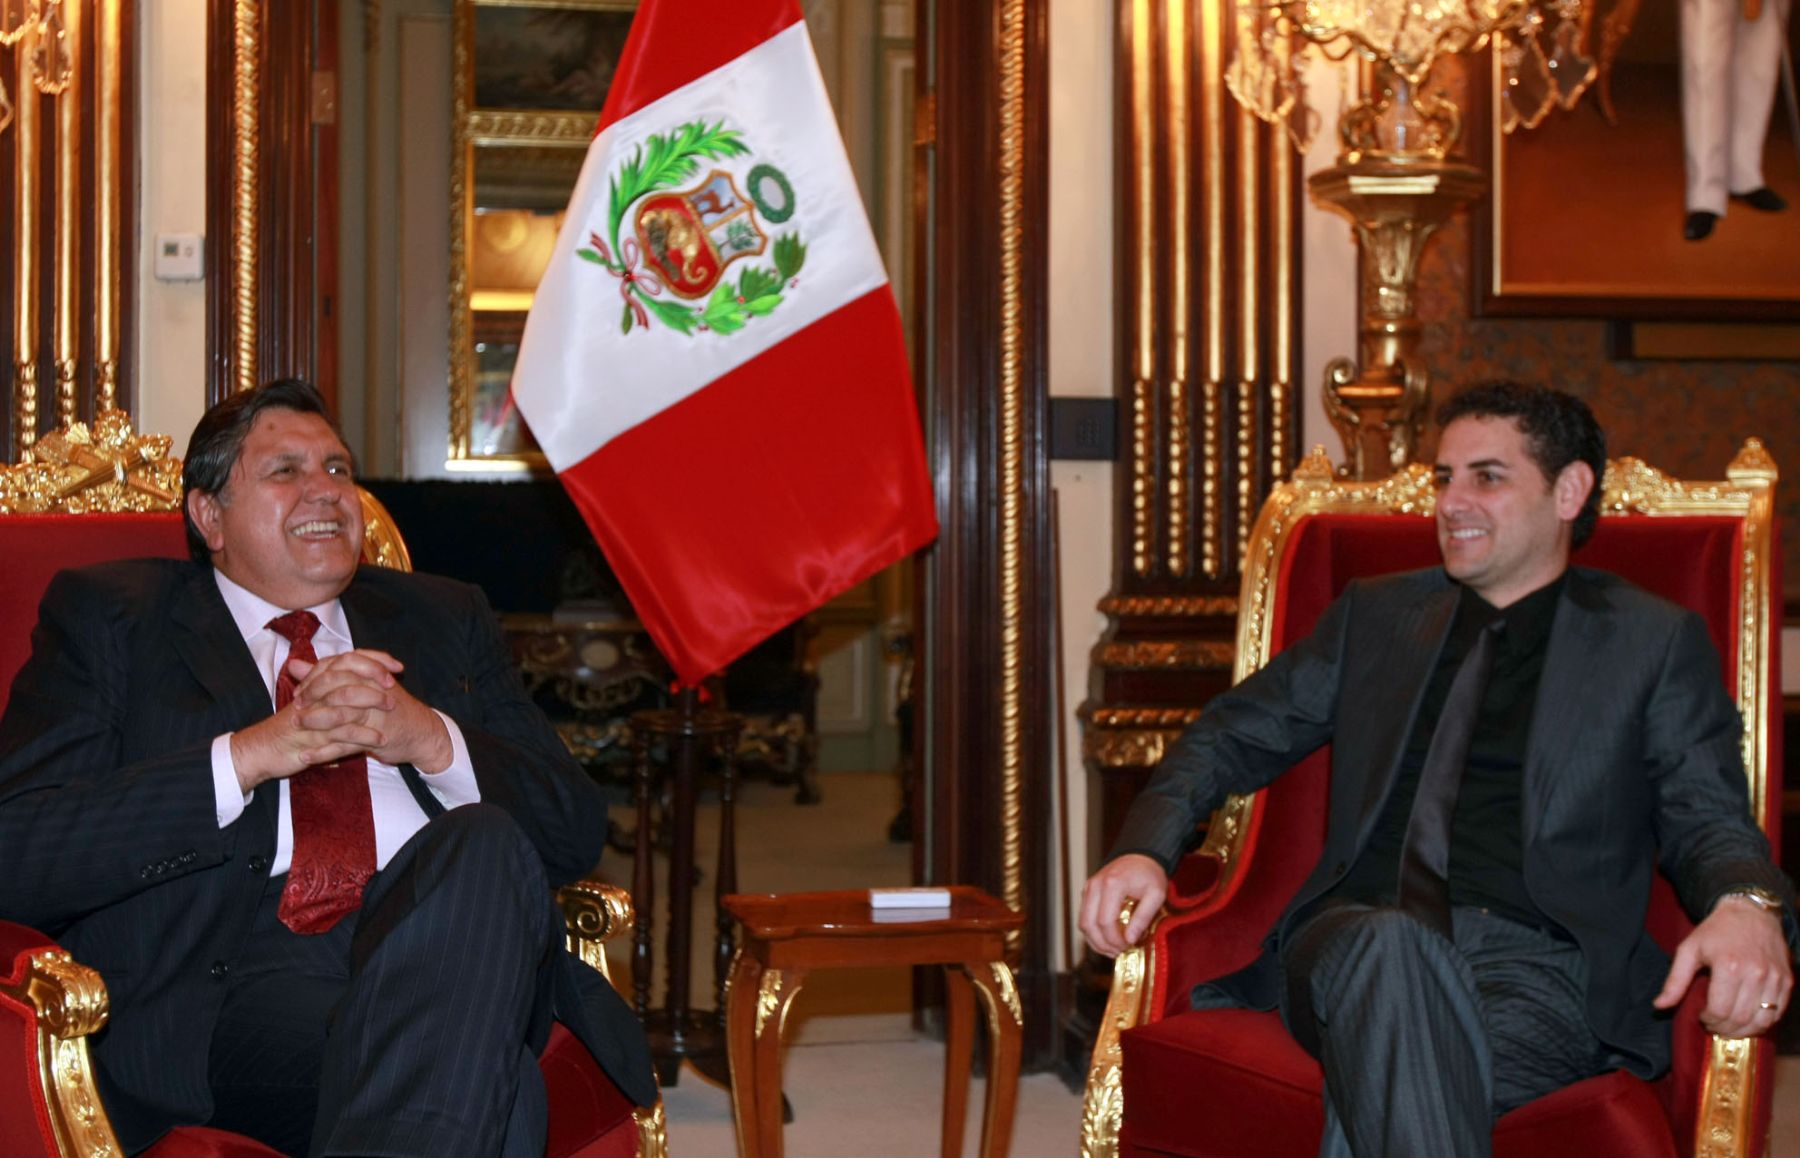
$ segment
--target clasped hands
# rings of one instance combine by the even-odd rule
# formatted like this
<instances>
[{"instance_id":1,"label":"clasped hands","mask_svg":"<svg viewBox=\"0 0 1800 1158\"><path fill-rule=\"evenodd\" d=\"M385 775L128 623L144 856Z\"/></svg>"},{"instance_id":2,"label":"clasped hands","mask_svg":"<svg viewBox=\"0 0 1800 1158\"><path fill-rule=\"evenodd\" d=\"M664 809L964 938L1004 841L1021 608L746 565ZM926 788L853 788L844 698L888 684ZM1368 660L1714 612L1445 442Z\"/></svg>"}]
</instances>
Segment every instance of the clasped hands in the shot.
<instances>
[{"instance_id":1,"label":"clasped hands","mask_svg":"<svg viewBox=\"0 0 1800 1158\"><path fill-rule=\"evenodd\" d=\"M453 747L441 719L402 687L397 678L405 666L387 652L371 649L355 649L311 663L297 659L287 660L287 670L298 682L291 702L271 716L231 735L232 759L245 794L264 781L289 777L310 766L361 754L390 765L411 764L426 774L444 770L453 760Z\"/></svg>"}]
</instances>

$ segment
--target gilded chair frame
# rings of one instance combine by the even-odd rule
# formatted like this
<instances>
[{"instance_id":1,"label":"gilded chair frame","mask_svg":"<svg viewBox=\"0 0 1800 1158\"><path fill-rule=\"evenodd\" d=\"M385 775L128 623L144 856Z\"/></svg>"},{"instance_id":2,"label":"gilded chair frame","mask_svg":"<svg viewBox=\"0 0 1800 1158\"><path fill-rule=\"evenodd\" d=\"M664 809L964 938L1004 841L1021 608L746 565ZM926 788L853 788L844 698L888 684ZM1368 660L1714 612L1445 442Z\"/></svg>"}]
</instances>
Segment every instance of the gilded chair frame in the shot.
<instances>
[{"instance_id":1,"label":"gilded chair frame","mask_svg":"<svg viewBox=\"0 0 1800 1158\"><path fill-rule=\"evenodd\" d=\"M32 462L0 466L0 517L10 514L154 513L180 511L181 460L168 454L173 441L167 436L135 434L128 416L115 409L100 413L91 429L77 421L38 441ZM15 986L0 982L0 994L36 1012L35 1064L60 1158L111 1158L122 1152L94 1082L88 1037L106 1025L110 1003L101 975L59 948L37 952ZM568 950L611 981L604 944L634 927L632 898L623 887L582 879L557 890ZM411 556L390 513L371 493L358 487L365 522L363 560L399 570L412 570ZM665 1112L660 1098L653 1107L634 1110L639 1136L638 1158L667 1158Z\"/></svg>"},{"instance_id":2,"label":"gilded chair frame","mask_svg":"<svg viewBox=\"0 0 1800 1158\"><path fill-rule=\"evenodd\" d=\"M1744 521L1735 698L1745 725L1741 743L1754 818L1765 831L1779 802L1771 799L1767 767L1770 739L1767 694L1774 660L1771 633L1774 544L1773 497L1779 469L1759 440L1752 438L1733 456L1723 481L1690 482L1674 479L1633 457L1610 460L1602 484L1601 516L1727 516ZM1244 562L1233 683L1243 680L1272 658L1279 569L1292 531L1312 515L1346 514L1432 517L1436 507L1430 467L1416 463L1384 480L1363 483L1340 479L1323 448L1318 446L1270 496L1256 521ZM1164 910L1140 944L1117 957L1109 999L1094 1048L1085 1089L1081 1147L1082 1158L1115 1158L1123 1113L1121 1033L1145 1023L1158 993L1155 931ZM1752 1152L1753 1097L1759 1061L1752 1040L1714 1037L1702 1082L1695 1158L1743 1158ZM1258 795L1231 796L1212 818L1200 853L1217 862L1216 892L1228 888L1241 867Z\"/></svg>"}]
</instances>

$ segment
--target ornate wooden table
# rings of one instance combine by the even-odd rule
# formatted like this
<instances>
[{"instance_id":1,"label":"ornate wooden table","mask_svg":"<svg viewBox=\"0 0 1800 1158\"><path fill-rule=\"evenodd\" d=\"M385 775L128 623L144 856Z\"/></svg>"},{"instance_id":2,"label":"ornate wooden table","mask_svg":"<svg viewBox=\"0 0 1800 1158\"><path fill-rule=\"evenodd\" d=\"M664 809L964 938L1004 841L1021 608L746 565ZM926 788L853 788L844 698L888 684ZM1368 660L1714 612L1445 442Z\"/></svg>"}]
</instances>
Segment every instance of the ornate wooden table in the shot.
<instances>
[{"instance_id":1,"label":"ornate wooden table","mask_svg":"<svg viewBox=\"0 0 1800 1158\"><path fill-rule=\"evenodd\" d=\"M960 1156L970 1077L975 996L979 994L990 1032L981 1155L1000 1158L1008 1152L1016 1098L1022 1017L1016 987L1004 957L1004 935L1023 924L1023 917L978 888L952 887L949 909L872 911L867 891L727 896L722 905L742 925L742 940L733 963L727 1003L727 1033L734 1111L741 1158L780 1158L782 1147L780 1036L787 1012L810 969L852 966L942 965L946 976L946 1065L941 1147L944 1158Z\"/></svg>"}]
</instances>

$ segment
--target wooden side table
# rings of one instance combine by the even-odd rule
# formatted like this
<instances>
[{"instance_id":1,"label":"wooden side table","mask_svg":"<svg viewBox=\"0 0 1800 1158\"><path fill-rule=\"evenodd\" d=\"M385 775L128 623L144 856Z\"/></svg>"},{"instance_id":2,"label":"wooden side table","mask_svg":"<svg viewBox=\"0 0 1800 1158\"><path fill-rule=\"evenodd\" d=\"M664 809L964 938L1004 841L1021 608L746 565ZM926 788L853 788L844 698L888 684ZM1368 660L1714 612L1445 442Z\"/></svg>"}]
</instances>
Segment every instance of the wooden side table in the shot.
<instances>
[{"instance_id":1,"label":"wooden side table","mask_svg":"<svg viewBox=\"0 0 1800 1158\"><path fill-rule=\"evenodd\" d=\"M727 896L721 904L742 926L743 936L733 963L727 999L727 1034L734 1111L741 1158L780 1158L782 1147L780 1039L788 1010L810 969L853 966L942 965L946 976L946 1060L942 1147L943 1158L960 1156L970 1073L975 995L979 995L989 1026L988 1082L981 1153L984 1158L1003 1158L1010 1144L1020 1060L1022 1015L1013 976L1004 959L1004 935L1023 925L1023 917L978 888L953 886L950 909L873 912L867 891Z\"/></svg>"}]
</instances>

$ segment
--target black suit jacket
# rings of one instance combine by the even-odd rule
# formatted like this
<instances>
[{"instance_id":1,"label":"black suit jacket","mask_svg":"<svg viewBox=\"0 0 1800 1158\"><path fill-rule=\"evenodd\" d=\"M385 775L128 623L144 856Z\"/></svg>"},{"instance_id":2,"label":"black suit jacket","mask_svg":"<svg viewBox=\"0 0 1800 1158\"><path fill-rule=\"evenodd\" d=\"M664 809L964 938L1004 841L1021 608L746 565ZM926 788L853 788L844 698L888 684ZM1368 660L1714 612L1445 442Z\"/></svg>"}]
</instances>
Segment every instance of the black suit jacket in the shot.
<instances>
[{"instance_id":1,"label":"black suit jacket","mask_svg":"<svg viewBox=\"0 0 1800 1158\"><path fill-rule=\"evenodd\" d=\"M1699 617L1605 572L1574 568L1557 608L1532 723L1521 787L1525 884L1535 905L1577 939L1589 967L1588 1016L1597 1034L1648 1076L1669 1064L1668 1027L1650 1006L1669 961L1643 928L1658 859L1690 915L1699 920L1730 886L1760 885L1792 900L1791 886L1770 861L1767 841L1749 817L1739 717L1720 680L1720 661ZM1296 917L1344 876L1366 844L1395 779L1421 701L1455 614L1460 589L1439 568L1354 582L1321 617L1313 632L1208 706L1201 719L1184 731L1128 814L1116 849L1149 852L1170 866L1199 821L1231 794L1254 792L1325 742L1333 745L1328 825L1322 856L1252 966L1217 984L1251 1008L1273 1008L1281 991L1277 954Z\"/></svg>"},{"instance_id":2,"label":"black suit jacket","mask_svg":"<svg viewBox=\"0 0 1800 1158\"><path fill-rule=\"evenodd\" d=\"M216 818L209 748L214 736L248 726L272 712L268 694L206 565L170 560L134 560L61 573L43 598L31 657L17 677L0 731L0 916L40 928L102 974L113 1013L93 1045L106 1103L122 1139L148 1139L176 1124L204 1121L211 1111L206 1057L227 974L255 914L275 849L278 784L261 784L240 819L221 829ZM434 577L364 566L340 599L357 646L386 650L407 664L401 682L415 698L455 719L464 735L484 802L509 812L536 847L554 883L586 874L599 860L606 830L605 802L523 691L485 599L476 587ZM657 1097L642 1034L629 1009L607 985L586 985L586 967L564 954L558 968L556 1012L627 1095L647 1106ZM400 771L429 817L444 811L414 768Z\"/></svg>"}]
</instances>

